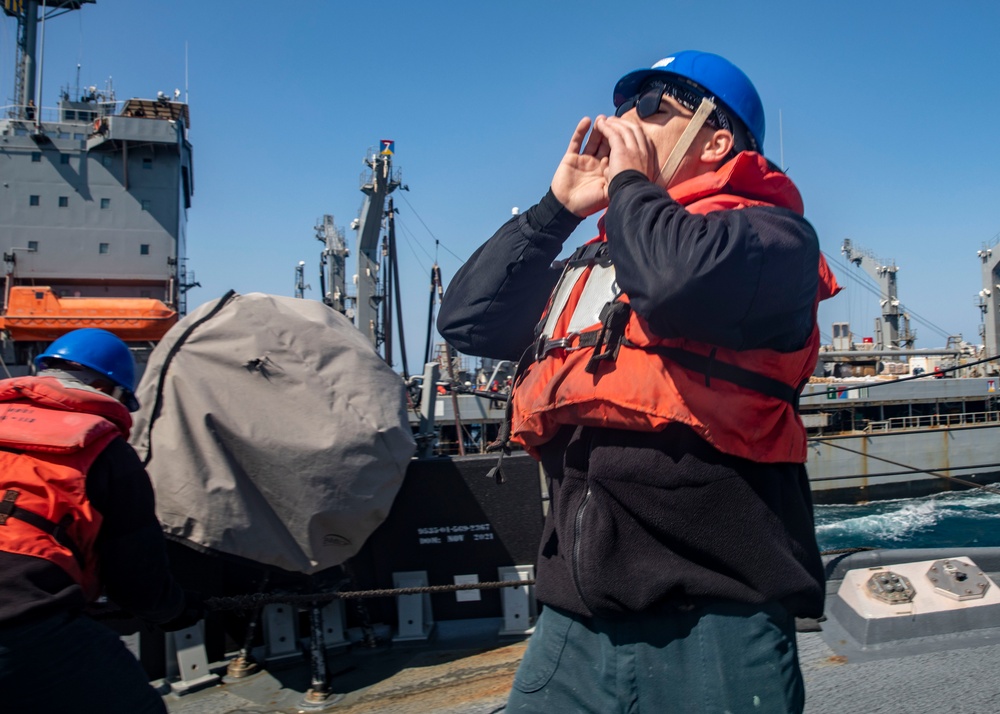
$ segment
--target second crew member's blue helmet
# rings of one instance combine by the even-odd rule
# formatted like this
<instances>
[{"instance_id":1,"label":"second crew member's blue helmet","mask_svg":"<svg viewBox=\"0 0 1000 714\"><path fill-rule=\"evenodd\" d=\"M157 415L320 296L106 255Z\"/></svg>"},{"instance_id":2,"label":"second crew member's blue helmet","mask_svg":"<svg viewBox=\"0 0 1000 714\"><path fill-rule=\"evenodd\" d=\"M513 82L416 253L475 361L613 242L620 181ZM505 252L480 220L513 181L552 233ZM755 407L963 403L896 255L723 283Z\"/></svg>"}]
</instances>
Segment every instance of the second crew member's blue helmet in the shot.
<instances>
[{"instance_id":1,"label":"second crew member's blue helmet","mask_svg":"<svg viewBox=\"0 0 1000 714\"><path fill-rule=\"evenodd\" d=\"M633 71L622 77L615 86L613 99L616 109L637 96L649 79L658 79L677 84L683 89L693 90L693 94L707 95L723 107L727 114L739 120L749 135L753 145L748 148L762 152L765 130L765 120L762 102L753 84L741 70L723 57L711 53L689 50L676 53L657 62L650 68Z\"/></svg>"},{"instance_id":2,"label":"second crew member's blue helmet","mask_svg":"<svg viewBox=\"0 0 1000 714\"><path fill-rule=\"evenodd\" d=\"M65 334L52 343L45 351L37 356L34 361L36 368L45 369L49 360L60 360L77 363L106 377L123 390L122 403L131 411L135 411L140 407L134 396L135 382L135 364L134 359L127 345L111 332L96 328L82 328Z\"/></svg>"}]
</instances>

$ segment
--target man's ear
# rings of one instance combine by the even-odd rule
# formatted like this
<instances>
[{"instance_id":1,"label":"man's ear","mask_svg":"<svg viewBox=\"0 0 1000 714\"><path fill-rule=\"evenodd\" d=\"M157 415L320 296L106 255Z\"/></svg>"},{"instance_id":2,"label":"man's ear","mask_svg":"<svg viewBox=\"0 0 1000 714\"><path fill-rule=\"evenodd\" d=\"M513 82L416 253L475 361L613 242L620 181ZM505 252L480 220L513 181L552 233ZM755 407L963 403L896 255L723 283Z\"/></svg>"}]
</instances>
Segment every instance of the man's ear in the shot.
<instances>
[{"instance_id":1,"label":"man's ear","mask_svg":"<svg viewBox=\"0 0 1000 714\"><path fill-rule=\"evenodd\" d=\"M730 131L723 129L716 129L703 144L702 152L699 158L703 163L718 164L723 162L733 149L735 142L733 135Z\"/></svg>"}]
</instances>

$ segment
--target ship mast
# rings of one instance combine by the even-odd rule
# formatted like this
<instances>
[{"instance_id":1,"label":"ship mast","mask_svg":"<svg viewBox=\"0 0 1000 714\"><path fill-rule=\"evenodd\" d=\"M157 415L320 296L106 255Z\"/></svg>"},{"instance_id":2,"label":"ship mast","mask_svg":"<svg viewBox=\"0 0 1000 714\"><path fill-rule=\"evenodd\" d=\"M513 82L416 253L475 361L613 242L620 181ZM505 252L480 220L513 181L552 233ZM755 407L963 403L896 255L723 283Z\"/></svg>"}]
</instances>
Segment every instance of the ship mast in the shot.
<instances>
[{"instance_id":1,"label":"ship mast","mask_svg":"<svg viewBox=\"0 0 1000 714\"><path fill-rule=\"evenodd\" d=\"M343 232L335 225L333 216L325 213L320 224L315 227L317 239L325 245L321 256L320 285L323 302L342 314L347 314L346 297L346 259L349 253L344 240ZM347 317L353 317L352 312Z\"/></svg>"},{"instance_id":2,"label":"ship mast","mask_svg":"<svg viewBox=\"0 0 1000 714\"><path fill-rule=\"evenodd\" d=\"M977 252L982 264L982 288L980 292L978 305L981 311L983 321L980 330L987 356L1000 355L1000 266L1000 251L995 250L1000 239L999 234L988 244L984 244L982 249Z\"/></svg>"},{"instance_id":3,"label":"ship mast","mask_svg":"<svg viewBox=\"0 0 1000 714\"><path fill-rule=\"evenodd\" d=\"M876 321L876 348L880 350L889 349L907 349L912 347L916 336L910 329L908 316L902 309L898 298L896 274L899 268L892 261L888 262L877 259L867 251L863 251L852 245L851 239L844 239L842 252L848 260L866 271L879 285L882 318ZM899 329L902 321L902 330Z\"/></svg>"},{"instance_id":4,"label":"ship mast","mask_svg":"<svg viewBox=\"0 0 1000 714\"><path fill-rule=\"evenodd\" d=\"M84 4L93 3L97 0L5 0L1 8L6 15L17 19L17 43L15 69L13 107L8 111L10 118L29 120L36 119L40 98L36 96L36 80L38 23L40 19L48 20L70 11L79 9ZM40 8L42 12L41 18L39 12Z\"/></svg>"},{"instance_id":5,"label":"ship mast","mask_svg":"<svg viewBox=\"0 0 1000 714\"><path fill-rule=\"evenodd\" d=\"M385 216L385 204L387 196L402 184L392 169L393 141L382 140L382 150L364 161L371 170L370 178L360 187L366 197L359 218L351 224L358 232L358 264L356 310L356 326L369 340L376 351L380 351L385 339L380 311L389 309L385 299L386 295L385 286L379 283L379 270L382 254L379 240ZM391 363L391 356L387 355L385 360Z\"/></svg>"}]
</instances>

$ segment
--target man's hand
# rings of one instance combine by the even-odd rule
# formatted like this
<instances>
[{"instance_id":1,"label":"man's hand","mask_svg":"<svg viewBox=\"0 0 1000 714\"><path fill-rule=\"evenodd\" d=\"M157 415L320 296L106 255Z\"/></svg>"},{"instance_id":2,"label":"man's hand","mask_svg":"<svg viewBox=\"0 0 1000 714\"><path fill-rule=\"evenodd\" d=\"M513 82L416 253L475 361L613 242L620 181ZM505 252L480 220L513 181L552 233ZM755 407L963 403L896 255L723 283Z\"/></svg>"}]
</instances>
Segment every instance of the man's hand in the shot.
<instances>
[{"instance_id":1,"label":"man's hand","mask_svg":"<svg viewBox=\"0 0 1000 714\"><path fill-rule=\"evenodd\" d=\"M606 170L608 163L609 148L603 136L596 130L591 133L584 147L584 140L591 125L590 117L585 117L578 123L565 154L556 171L551 184L552 192L564 207L579 217L584 218L606 207L608 203ZM597 117L599 121L604 117Z\"/></svg>"},{"instance_id":2,"label":"man's hand","mask_svg":"<svg viewBox=\"0 0 1000 714\"><path fill-rule=\"evenodd\" d=\"M637 170L653 181L658 172L655 149L639 124L617 117L606 117L600 116L595 123L595 132L600 132L609 148L609 156L607 164L606 178L608 185L617 174L627 170Z\"/></svg>"}]
</instances>

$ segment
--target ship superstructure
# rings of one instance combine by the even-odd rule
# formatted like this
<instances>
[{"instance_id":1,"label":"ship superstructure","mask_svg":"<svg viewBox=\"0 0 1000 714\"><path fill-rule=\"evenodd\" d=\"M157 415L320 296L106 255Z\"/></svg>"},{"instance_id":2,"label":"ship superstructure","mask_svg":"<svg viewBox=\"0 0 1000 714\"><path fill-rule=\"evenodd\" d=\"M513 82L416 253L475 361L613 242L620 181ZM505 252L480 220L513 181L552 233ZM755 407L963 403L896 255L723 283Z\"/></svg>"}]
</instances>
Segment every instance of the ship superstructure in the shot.
<instances>
[{"instance_id":1,"label":"ship superstructure","mask_svg":"<svg viewBox=\"0 0 1000 714\"><path fill-rule=\"evenodd\" d=\"M156 342L185 310L184 294L191 278L186 272L186 222L194 188L189 109L178 91L148 99L117 100L112 89L62 90L56 107L45 107L36 96L36 39L39 23L80 7L84 2L11 1L3 4L4 15L18 20L15 96L0 115L0 243L4 267L4 285L0 296L5 360L23 364L46 343L77 327L104 327L131 343Z\"/></svg>"}]
</instances>

